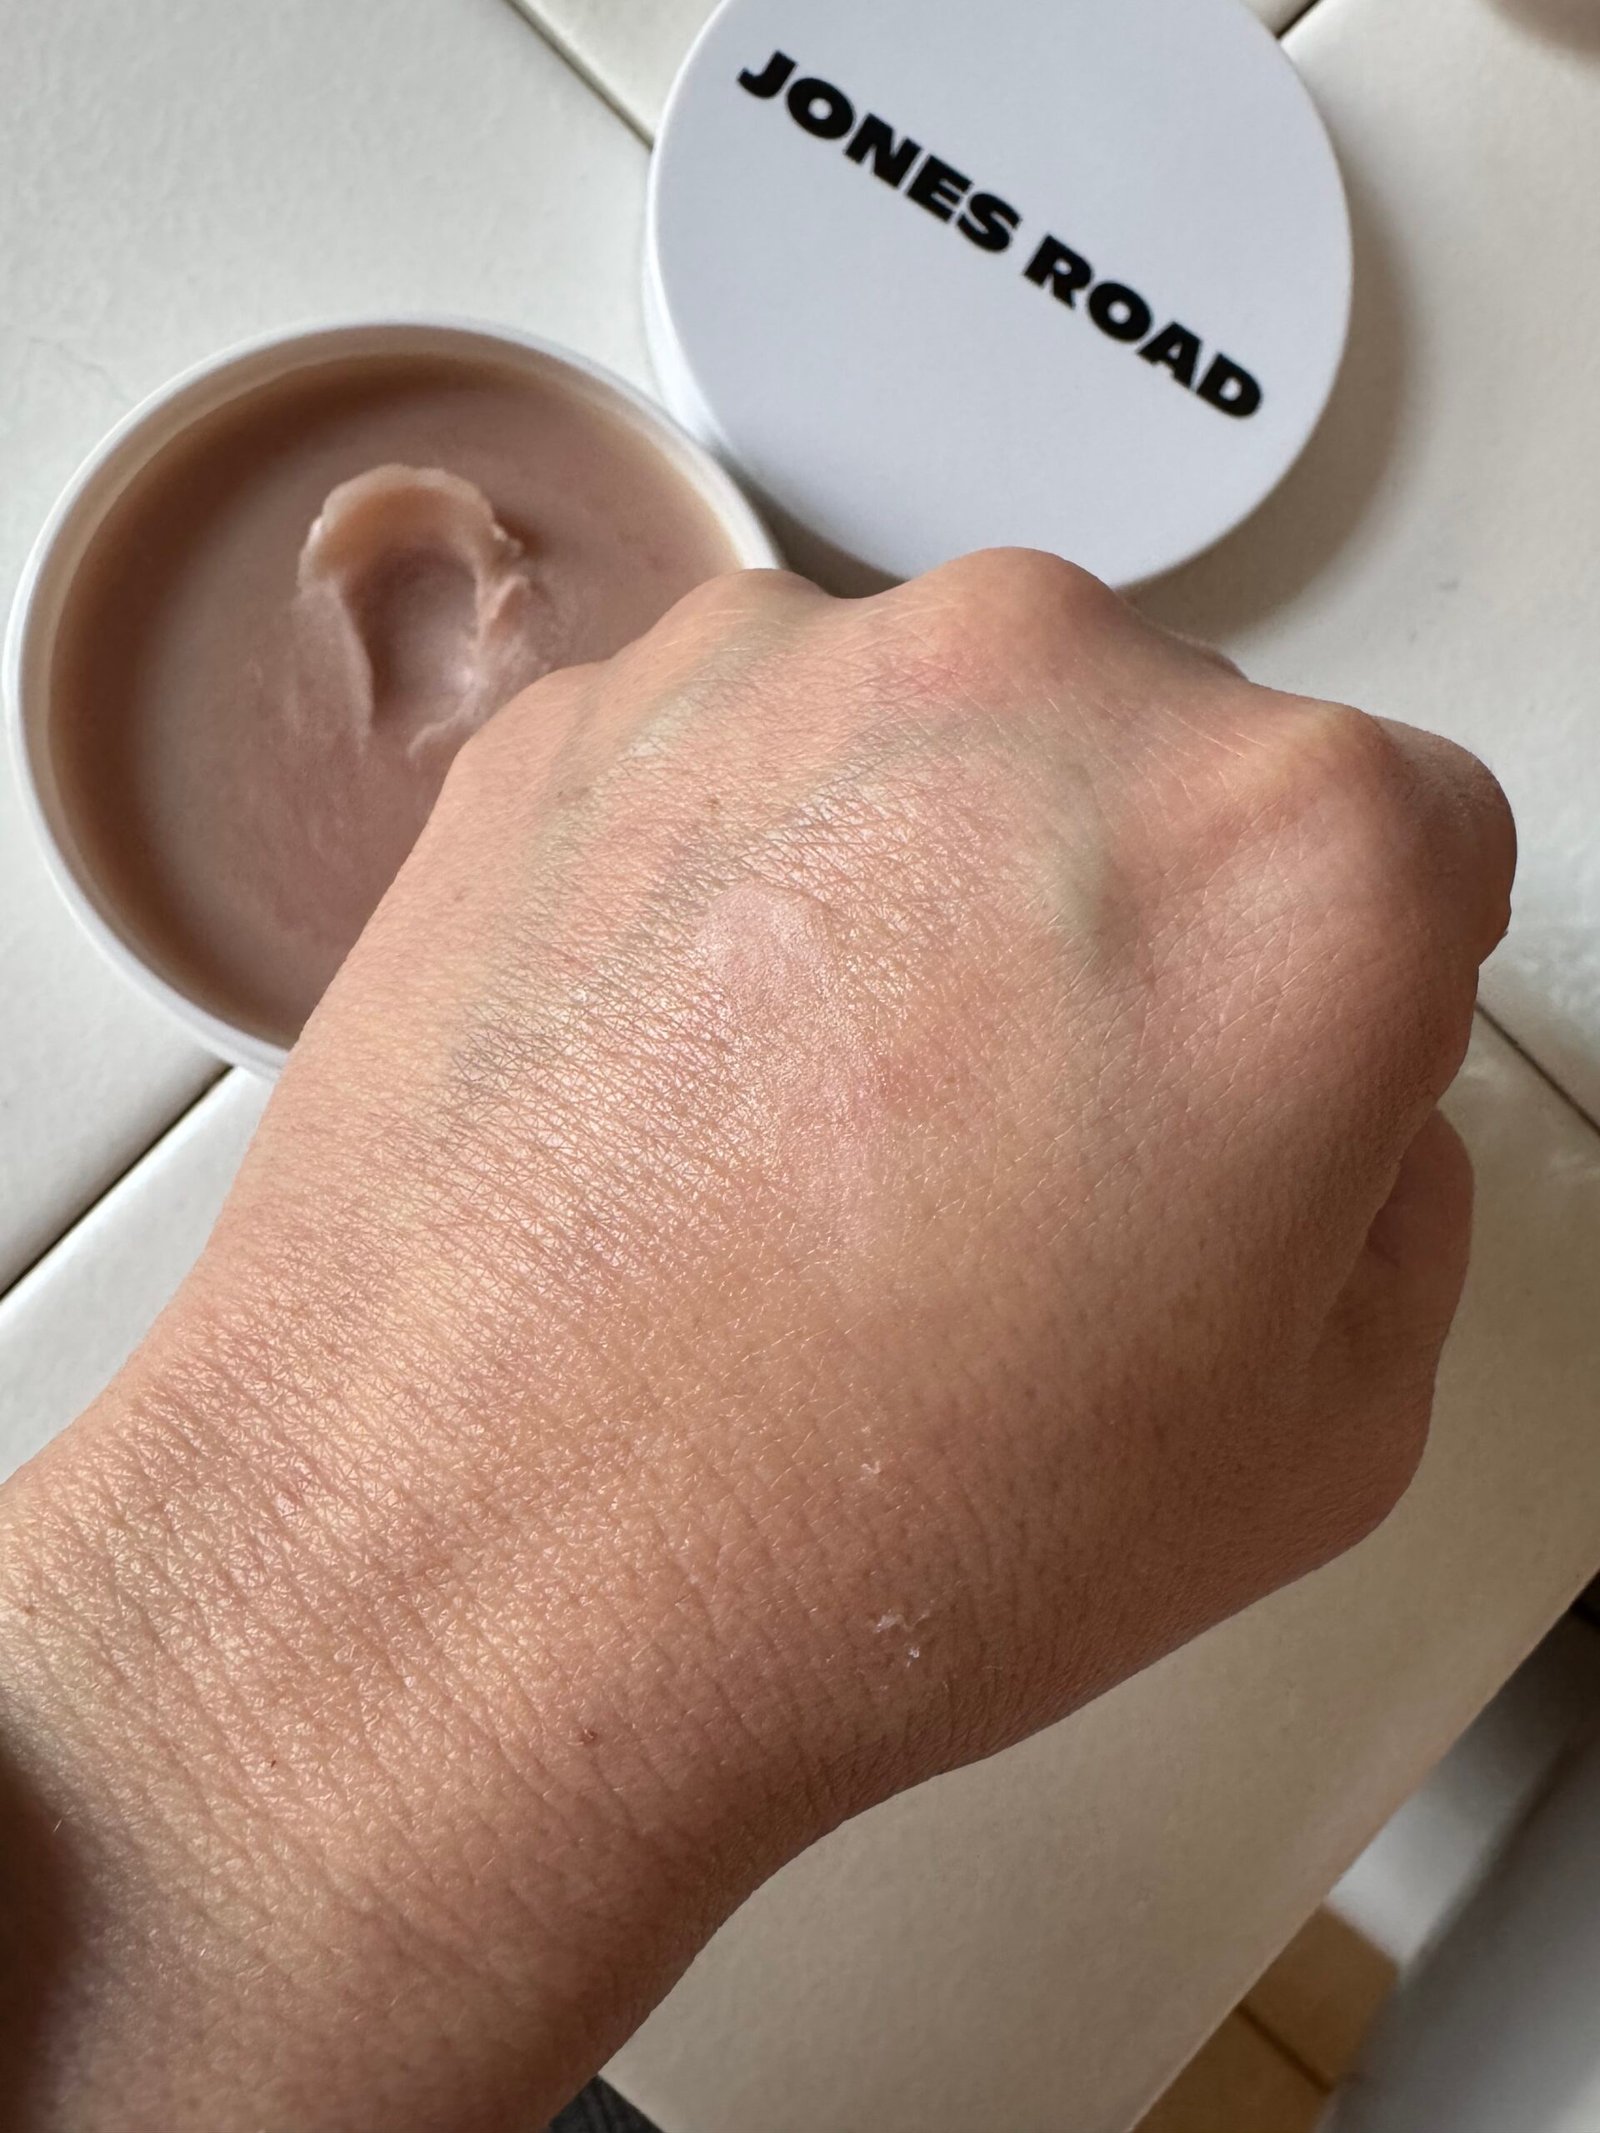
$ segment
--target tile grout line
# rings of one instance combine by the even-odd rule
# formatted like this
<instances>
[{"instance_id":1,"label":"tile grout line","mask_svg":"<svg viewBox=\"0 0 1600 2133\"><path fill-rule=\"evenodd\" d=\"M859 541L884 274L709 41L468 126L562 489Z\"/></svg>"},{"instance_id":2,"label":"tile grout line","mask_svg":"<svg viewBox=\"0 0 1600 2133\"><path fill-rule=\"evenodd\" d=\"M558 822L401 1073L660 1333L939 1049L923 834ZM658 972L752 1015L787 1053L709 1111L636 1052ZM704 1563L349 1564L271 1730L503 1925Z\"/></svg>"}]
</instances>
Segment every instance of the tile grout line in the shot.
<instances>
[{"instance_id":1,"label":"tile grout line","mask_svg":"<svg viewBox=\"0 0 1600 2133\"><path fill-rule=\"evenodd\" d=\"M536 0L504 0L522 23L545 44L624 125L648 151L654 148L654 132L629 109L619 94L590 63L585 60L577 48L540 13L534 13ZM1323 0L1303 0L1294 15L1272 34L1281 43L1321 5Z\"/></svg>"},{"instance_id":2,"label":"tile grout line","mask_svg":"<svg viewBox=\"0 0 1600 2133\"><path fill-rule=\"evenodd\" d=\"M1250 2006L1247 1995L1232 2011L1233 2016L1241 2020L1272 2048L1276 2054L1309 2082L1321 2096L1327 2097L1333 2094L1327 2082L1301 2055L1296 2048L1265 2023Z\"/></svg>"},{"instance_id":3,"label":"tile grout line","mask_svg":"<svg viewBox=\"0 0 1600 2133\"><path fill-rule=\"evenodd\" d=\"M1575 1095L1489 1010L1480 1001L1475 1012L1557 1098L1593 1132L1600 1134L1600 1119Z\"/></svg>"},{"instance_id":4,"label":"tile grout line","mask_svg":"<svg viewBox=\"0 0 1600 2133\"><path fill-rule=\"evenodd\" d=\"M503 0L521 22L555 54L640 142L648 151L653 148L653 136L598 73L586 63L574 46L564 38L541 16L532 12L533 0Z\"/></svg>"},{"instance_id":5,"label":"tile grout line","mask_svg":"<svg viewBox=\"0 0 1600 2133\"><path fill-rule=\"evenodd\" d=\"M0 1288L0 1310L64 1247L162 1146L182 1126L238 1071L219 1062L215 1073L195 1096L168 1120L154 1137L134 1154L77 1212L68 1223Z\"/></svg>"}]
</instances>

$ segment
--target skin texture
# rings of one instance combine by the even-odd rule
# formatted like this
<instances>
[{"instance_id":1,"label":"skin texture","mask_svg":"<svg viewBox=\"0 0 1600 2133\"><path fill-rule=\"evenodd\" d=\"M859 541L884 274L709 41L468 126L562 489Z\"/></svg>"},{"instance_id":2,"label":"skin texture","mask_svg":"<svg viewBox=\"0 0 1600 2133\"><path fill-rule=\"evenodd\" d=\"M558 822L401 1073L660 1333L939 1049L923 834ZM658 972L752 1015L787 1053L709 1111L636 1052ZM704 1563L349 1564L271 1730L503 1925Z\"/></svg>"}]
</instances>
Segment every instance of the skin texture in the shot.
<instances>
[{"instance_id":1,"label":"skin texture","mask_svg":"<svg viewBox=\"0 0 1600 2133\"><path fill-rule=\"evenodd\" d=\"M859 604L765 573L705 587L617 660L540 683L467 746L419 847L306 1033L199 1269L105 1399L0 1495L0 1709L39 1888L18 1887L16 1915L59 1921L51 1961L15 2005L18 2123L54 2128L506 2128L539 2125L620 2042L727 1913L787 1856L889 1792L1015 1741L1364 1535L1398 1499L1423 1447L1436 1360L1465 1272L1471 1174L1436 1106L1464 1053L1480 962L1506 925L1513 833L1493 780L1453 746L1345 709L1261 691L1053 558L996 552Z\"/></svg>"}]
</instances>

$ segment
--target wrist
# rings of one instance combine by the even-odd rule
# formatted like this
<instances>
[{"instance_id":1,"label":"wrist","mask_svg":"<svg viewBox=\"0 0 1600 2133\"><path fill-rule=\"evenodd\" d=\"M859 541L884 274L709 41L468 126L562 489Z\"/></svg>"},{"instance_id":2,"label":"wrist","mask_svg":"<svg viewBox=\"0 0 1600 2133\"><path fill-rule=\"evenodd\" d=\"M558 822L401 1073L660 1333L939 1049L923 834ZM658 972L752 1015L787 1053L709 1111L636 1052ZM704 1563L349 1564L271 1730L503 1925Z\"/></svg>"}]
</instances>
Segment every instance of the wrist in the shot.
<instances>
[{"instance_id":1,"label":"wrist","mask_svg":"<svg viewBox=\"0 0 1600 2133\"><path fill-rule=\"evenodd\" d=\"M0 1698L7 1748L41 1822L56 1825L54 1870L74 1891L43 2056L73 2126L121 2123L131 2079L183 2126L184 2095L202 2094L195 2124L387 2126L438 2106L475 2125L558 2105L628 2033L729 1909L820 1828L809 1787L774 1776L783 1758L701 1669L692 1639L674 1639L667 1570L597 1562L594 1537L526 1530L506 1531L491 1490L424 1489L395 1439L407 1420L372 1397L317 1418L246 1391L213 1345L166 1336L74 1431L0 1497Z\"/></svg>"}]
</instances>

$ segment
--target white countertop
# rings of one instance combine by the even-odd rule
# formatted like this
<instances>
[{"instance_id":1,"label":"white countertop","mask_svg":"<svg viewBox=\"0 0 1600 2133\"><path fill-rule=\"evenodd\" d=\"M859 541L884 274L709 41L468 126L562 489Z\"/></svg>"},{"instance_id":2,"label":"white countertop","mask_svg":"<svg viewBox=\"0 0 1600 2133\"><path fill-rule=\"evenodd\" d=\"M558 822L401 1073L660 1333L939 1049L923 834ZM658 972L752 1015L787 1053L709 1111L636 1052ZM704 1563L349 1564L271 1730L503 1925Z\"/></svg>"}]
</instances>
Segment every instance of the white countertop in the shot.
<instances>
[{"instance_id":1,"label":"white countertop","mask_svg":"<svg viewBox=\"0 0 1600 2133\"><path fill-rule=\"evenodd\" d=\"M618 2063L620 2084L671 2133L1121 2132L1600 1563L1600 1141L1575 1104L1600 1117L1600 598L1600 277L1600 20L1585 0L1315 0L1287 40L1332 124L1356 206L1359 293L1353 352L1327 424L1280 495L1234 539L1148 596L1164 617L1223 640L1261 678L1351 699L1458 734L1491 760L1517 800L1525 852L1517 921L1485 996L1515 1046L1485 1024L1455 1106L1480 1164L1480 1248L1422 1479L1397 1518L1354 1556L1215 1633L1029 1747L880 1809L787 1871L734 1922ZM705 0L531 0L539 28L498 0L278 0L269 8L0 0L6 75L0 145L0 593L74 459L141 393L212 348L298 317L388 308L499 316L568 341L646 383L636 276L648 131ZM0 774L0 1399L0 1467L16 1463L73 1415L134 1343L201 1243L262 1100L138 1003L77 937L26 846L7 770Z\"/></svg>"}]
</instances>

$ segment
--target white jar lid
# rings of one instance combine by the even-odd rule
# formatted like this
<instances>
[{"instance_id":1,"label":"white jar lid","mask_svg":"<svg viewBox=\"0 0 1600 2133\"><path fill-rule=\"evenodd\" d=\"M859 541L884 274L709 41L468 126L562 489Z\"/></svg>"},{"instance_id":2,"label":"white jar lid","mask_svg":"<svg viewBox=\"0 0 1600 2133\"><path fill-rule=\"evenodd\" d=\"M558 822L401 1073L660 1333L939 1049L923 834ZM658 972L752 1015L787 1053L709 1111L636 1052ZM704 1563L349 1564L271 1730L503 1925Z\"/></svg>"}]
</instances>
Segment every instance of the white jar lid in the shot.
<instances>
[{"instance_id":1,"label":"white jar lid","mask_svg":"<svg viewBox=\"0 0 1600 2133\"><path fill-rule=\"evenodd\" d=\"M778 517L875 568L905 577L975 547L1014 544L1052 549L1125 586L1188 560L1240 522L1278 482L1305 445L1330 393L1347 333L1351 268L1347 210L1332 149L1309 97L1279 45L1240 0L724 0L692 51L669 102L652 169L646 313L662 391L678 417L747 480Z\"/></svg>"}]
</instances>

